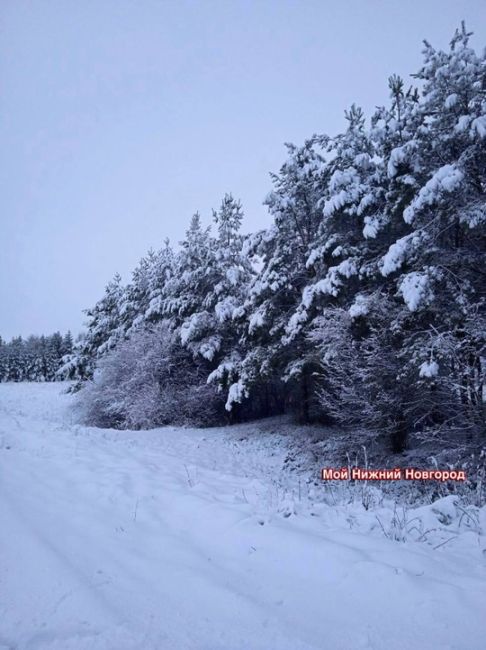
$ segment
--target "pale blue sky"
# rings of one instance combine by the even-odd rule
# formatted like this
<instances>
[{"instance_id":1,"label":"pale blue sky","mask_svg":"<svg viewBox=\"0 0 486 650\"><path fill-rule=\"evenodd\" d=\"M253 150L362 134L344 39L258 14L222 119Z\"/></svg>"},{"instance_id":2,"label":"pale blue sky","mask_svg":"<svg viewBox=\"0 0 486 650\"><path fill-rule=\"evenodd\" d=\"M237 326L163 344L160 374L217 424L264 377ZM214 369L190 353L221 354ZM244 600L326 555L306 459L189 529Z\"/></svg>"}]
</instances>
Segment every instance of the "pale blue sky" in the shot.
<instances>
[{"instance_id":1,"label":"pale blue sky","mask_svg":"<svg viewBox=\"0 0 486 650\"><path fill-rule=\"evenodd\" d=\"M315 132L333 134L343 127L343 110L356 101L368 114L387 99L387 77L394 72L406 77L420 66L422 38L444 48L463 17L475 34L472 42L478 49L486 45L486 2L482 0L321 0L281 1L231 0L171 1L139 0L2 0L0 7L0 233L0 334L5 337L63 330L79 331L83 320L81 310L95 302L116 270L128 281L132 269L149 247L158 248L167 235L176 242L182 238L191 214L198 209L207 220L227 190L243 200L246 232L270 223L261 201L270 189L268 171L277 171L284 158L284 141L301 142Z\"/></svg>"}]
</instances>

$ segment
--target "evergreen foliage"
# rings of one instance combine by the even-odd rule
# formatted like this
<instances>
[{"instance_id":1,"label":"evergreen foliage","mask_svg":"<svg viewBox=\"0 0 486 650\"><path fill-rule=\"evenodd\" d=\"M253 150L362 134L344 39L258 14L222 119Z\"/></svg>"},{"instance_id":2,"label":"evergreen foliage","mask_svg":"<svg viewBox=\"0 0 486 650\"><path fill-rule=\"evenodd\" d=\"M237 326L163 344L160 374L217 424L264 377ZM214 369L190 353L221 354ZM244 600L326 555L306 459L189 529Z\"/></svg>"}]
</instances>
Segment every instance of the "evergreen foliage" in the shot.
<instances>
[{"instance_id":1,"label":"evergreen foliage","mask_svg":"<svg viewBox=\"0 0 486 650\"><path fill-rule=\"evenodd\" d=\"M389 79L390 101L367 119L355 104L346 113L346 129L335 137L313 136L300 147L287 144L287 160L272 178L273 188L265 201L274 223L267 229L246 237L239 233L243 217L241 204L228 194L213 215L215 235L194 215L181 247L174 252L168 242L159 253L148 253L125 288L117 275L88 315L87 332L63 368L67 377L92 378L97 367L103 378L90 383L91 394L104 390L116 374L107 359L117 366L132 344L159 347L161 338L172 341L164 352L167 363L183 354L187 383L179 376L177 390L193 390L195 383L214 385L218 392L207 393L208 400L223 398L231 418L243 418L294 410L304 420L331 420L352 428L358 425L388 436L394 451L405 450L411 433L426 436L450 434L471 437L485 434L484 380L485 376L486 148L486 56L472 50L464 25L455 34L447 51L436 50L425 42L423 66L415 76L420 86L408 88L397 75ZM139 386L154 385L149 362L138 377ZM167 421L167 415L153 415L135 424L142 426ZM113 422L119 426L133 424L132 416L115 415Z\"/></svg>"},{"instance_id":2,"label":"evergreen foliage","mask_svg":"<svg viewBox=\"0 0 486 650\"><path fill-rule=\"evenodd\" d=\"M63 337L58 331L50 336L31 336L26 339L15 337L7 344L0 336L0 382L11 381L15 382L26 381L54 381L59 379L57 373L63 362L63 359L67 359L73 352L73 340L70 331Z\"/></svg>"}]
</instances>

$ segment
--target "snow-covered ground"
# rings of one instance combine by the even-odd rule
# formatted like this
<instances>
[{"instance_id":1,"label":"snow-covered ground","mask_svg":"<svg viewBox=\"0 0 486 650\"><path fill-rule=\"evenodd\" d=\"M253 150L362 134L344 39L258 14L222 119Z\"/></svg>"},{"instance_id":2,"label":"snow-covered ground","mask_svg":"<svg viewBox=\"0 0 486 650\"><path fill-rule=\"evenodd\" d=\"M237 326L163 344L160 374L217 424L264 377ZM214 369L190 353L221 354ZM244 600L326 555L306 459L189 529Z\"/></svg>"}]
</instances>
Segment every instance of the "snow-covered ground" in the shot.
<instances>
[{"instance_id":1,"label":"snow-covered ground","mask_svg":"<svg viewBox=\"0 0 486 650\"><path fill-rule=\"evenodd\" d=\"M427 544L428 533L400 542L386 537L394 513L364 511L358 502L346 509L322 504L306 486L303 497L299 479L283 488L279 477L286 451L277 434L272 446L265 437L247 439L252 425L221 430L160 429L148 432L121 432L77 426L68 407L72 397L60 394L60 384L0 384L0 648L14 650L186 650L267 650L354 649L483 650L486 646L486 566L483 510L462 515L449 543ZM430 535L446 532L458 511L451 496L436 506L422 507L422 513L409 515L404 530L418 529L431 518L439 525Z\"/></svg>"}]
</instances>

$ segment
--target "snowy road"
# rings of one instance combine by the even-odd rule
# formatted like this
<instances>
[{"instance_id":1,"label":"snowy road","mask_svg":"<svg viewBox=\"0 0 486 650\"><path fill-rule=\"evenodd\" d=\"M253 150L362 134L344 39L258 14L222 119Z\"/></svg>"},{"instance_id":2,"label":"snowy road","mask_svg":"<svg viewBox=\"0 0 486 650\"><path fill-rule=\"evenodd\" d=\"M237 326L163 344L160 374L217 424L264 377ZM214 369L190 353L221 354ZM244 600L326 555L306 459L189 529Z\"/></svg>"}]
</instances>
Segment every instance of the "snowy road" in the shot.
<instances>
[{"instance_id":1,"label":"snowy road","mask_svg":"<svg viewBox=\"0 0 486 650\"><path fill-rule=\"evenodd\" d=\"M306 516L268 516L272 458L262 460L261 476L249 475L224 439L225 432L173 429L144 432L118 432L89 429L73 424L67 408L70 397L59 394L59 385L0 384L0 650L37 650L219 650L402 649L483 650L486 646L486 563L481 556L463 556L414 543L403 544L324 523L321 518Z\"/></svg>"}]
</instances>

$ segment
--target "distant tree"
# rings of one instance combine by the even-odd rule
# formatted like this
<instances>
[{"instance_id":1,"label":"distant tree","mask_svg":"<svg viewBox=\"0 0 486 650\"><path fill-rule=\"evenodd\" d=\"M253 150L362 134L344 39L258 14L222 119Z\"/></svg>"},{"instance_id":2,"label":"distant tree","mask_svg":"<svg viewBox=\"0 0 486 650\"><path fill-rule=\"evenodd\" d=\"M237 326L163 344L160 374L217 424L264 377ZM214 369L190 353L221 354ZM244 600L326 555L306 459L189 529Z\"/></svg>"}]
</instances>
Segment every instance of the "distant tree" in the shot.
<instances>
[{"instance_id":1,"label":"distant tree","mask_svg":"<svg viewBox=\"0 0 486 650\"><path fill-rule=\"evenodd\" d=\"M62 362L63 350L63 337L57 332L50 336L30 336L26 339L15 337L8 343L0 339L0 381L53 381L57 379L57 372Z\"/></svg>"}]
</instances>

